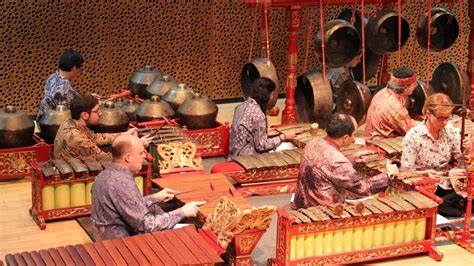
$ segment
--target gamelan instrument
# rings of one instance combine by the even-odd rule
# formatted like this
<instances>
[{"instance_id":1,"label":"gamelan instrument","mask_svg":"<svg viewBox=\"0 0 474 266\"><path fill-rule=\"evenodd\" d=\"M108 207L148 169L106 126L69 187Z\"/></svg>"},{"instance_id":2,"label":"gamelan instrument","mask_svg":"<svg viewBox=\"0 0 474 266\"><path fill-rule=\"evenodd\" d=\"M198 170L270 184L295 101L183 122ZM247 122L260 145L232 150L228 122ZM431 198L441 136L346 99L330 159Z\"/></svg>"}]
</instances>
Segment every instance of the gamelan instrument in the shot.
<instances>
[{"instance_id":1,"label":"gamelan instrument","mask_svg":"<svg viewBox=\"0 0 474 266\"><path fill-rule=\"evenodd\" d=\"M292 143L299 148L303 149L306 143L310 141L310 140L322 138L326 136L326 132L322 129L320 129L318 123L299 123L301 124L286 125L282 126L278 126L273 129L281 133L286 133L292 131L294 131L296 135Z\"/></svg>"},{"instance_id":2,"label":"gamelan instrument","mask_svg":"<svg viewBox=\"0 0 474 266\"><path fill-rule=\"evenodd\" d=\"M332 208L324 206L319 206L293 211L278 210L276 258L270 260L273 265L332 264L338 264L353 263L419 253L426 253L435 260L441 260L443 256L434 246L437 207L439 198L435 199L423 195L415 191L407 191L391 196L374 198L363 201L365 208L358 212L352 204L343 204L343 210L339 215L334 213Z\"/></svg>"},{"instance_id":3,"label":"gamelan instrument","mask_svg":"<svg viewBox=\"0 0 474 266\"><path fill-rule=\"evenodd\" d=\"M166 178L154 179L153 183L163 188L167 187L184 193L175 196L180 205L193 201L206 201L206 204L199 207L199 211L196 222L203 226L201 235L216 244L215 250L222 249L221 254L227 249L229 264L233 265L252 264L251 254L258 242L260 238L270 225L272 217L276 211L276 207L272 206L252 207L238 191L232 185L223 174L205 174L203 175L184 175L178 178Z\"/></svg>"},{"instance_id":4,"label":"gamelan instrument","mask_svg":"<svg viewBox=\"0 0 474 266\"><path fill-rule=\"evenodd\" d=\"M42 162L30 161L32 172L32 205L30 213L35 221L41 229L46 229L45 221L89 215L92 201L91 194L91 189L95 178L111 161L106 158L75 158L77 159L59 160L53 160ZM151 191L151 163L145 162L141 171L135 175L135 181L142 195L148 195Z\"/></svg>"},{"instance_id":5,"label":"gamelan instrument","mask_svg":"<svg viewBox=\"0 0 474 266\"><path fill-rule=\"evenodd\" d=\"M213 247L201 237L193 226L187 226L182 228L163 231L159 231L128 237L119 238L111 240L105 240L91 243L72 245L68 245L64 247L45 249L37 251L8 254L5 257L6 264L10 266L19 265L213 265L224 262L217 253L211 248Z\"/></svg>"}]
</instances>

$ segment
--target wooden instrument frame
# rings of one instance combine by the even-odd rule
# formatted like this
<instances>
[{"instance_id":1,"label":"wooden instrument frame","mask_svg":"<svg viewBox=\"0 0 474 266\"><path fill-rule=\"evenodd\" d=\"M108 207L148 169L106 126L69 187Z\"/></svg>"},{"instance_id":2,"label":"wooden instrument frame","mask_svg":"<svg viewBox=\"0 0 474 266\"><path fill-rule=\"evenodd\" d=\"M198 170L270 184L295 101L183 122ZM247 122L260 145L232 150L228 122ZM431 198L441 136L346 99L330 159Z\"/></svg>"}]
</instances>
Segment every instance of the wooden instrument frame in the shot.
<instances>
[{"instance_id":1,"label":"wooden instrument frame","mask_svg":"<svg viewBox=\"0 0 474 266\"><path fill-rule=\"evenodd\" d=\"M426 253L435 260L440 261L444 256L435 248L436 222L437 207L406 211L396 211L388 213L378 214L372 214L368 216L353 216L348 218L336 219L315 222L295 224L295 219L286 211L282 209L278 209L277 235L276 252L276 258L269 259L269 264L274 265L286 265L319 264L323 265L332 264L337 264L356 263L374 260L397 257L411 254ZM291 238L302 233L317 233L351 228L363 225L371 225L411 220L420 218L426 218L426 234L424 240L403 243L365 249L311 257L290 260L291 244Z\"/></svg>"},{"instance_id":2,"label":"wooden instrument frame","mask_svg":"<svg viewBox=\"0 0 474 266\"><path fill-rule=\"evenodd\" d=\"M43 162L50 159L53 146L52 144L48 144L41 138L34 133L33 138L35 144L25 147L10 148L4 149L0 149L0 179L8 179L19 178L31 175L31 172L29 162L31 160L35 160L39 162Z\"/></svg>"},{"instance_id":3,"label":"wooden instrument frame","mask_svg":"<svg viewBox=\"0 0 474 266\"><path fill-rule=\"evenodd\" d=\"M34 160L30 160L32 181L32 206L29 210L30 214L35 222L39 227L42 230L46 229L46 222L49 221L61 219L69 219L77 217L90 215L91 209L91 204L62 208L57 208L49 210L43 210L42 188L49 185L53 185L70 184L80 182L87 182L94 181L95 176L88 171L77 176L73 173L67 174L67 178L63 178L59 173L53 176L46 178L43 174L42 170L39 166L38 162ZM144 179L143 184L143 192L145 196L151 193L152 164L147 162L137 174L143 176Z\"/></svg>"}]
</instances>

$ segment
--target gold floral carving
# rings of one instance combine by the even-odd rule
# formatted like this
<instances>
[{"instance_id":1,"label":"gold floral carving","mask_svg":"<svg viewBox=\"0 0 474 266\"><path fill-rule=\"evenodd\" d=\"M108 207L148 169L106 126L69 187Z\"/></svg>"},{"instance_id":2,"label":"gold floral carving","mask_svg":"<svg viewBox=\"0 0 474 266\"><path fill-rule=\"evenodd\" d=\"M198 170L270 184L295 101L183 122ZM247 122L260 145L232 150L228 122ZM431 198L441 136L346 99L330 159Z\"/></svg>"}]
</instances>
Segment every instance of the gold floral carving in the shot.
<instances>
[{"instance_id":1,"label":"gold floral carving","mask_svg":"<svg viewBox=\"0 0 474 266\"><path fill-rule=\"evenodd\" d=\"M57 210L47 211L48 220L49 219L61 218L75 215L79 215L90 214L91 209L90 206L86 206L88 207L73 207L61 210Z\"/></svg>"},{"instance_id":2,"label":"gold floral carving","mask_svg":"<svg viewBox=\"0 0 474 266\"><path fill-rule=\"evenodd\" d=\"M239 244L240 250L243 254L244 252L244 254L249 252L251 248L254 244L257 238L257 236L255 235L249 235L251 236L246 236L240 239L240 246Z\"/></svg>"},{"instance_id":3,"label":"gold floral carving","mask_svg":"<svg viewBox=\"0 0 474 266\"><path fill-rule=\"evenodd\" d=\"M263 206L255 208L255 207L243 211L238 208L237 205L226 197L221 197L216 206L213 213L208 215L204 228L208 228L218 235L217 240L218 243L221 247L226 248L234 236L248 229L256 229L263 230L267 229L271 222L272 217L276 211L276 206Z\"/></svg>"},{"instance_id":4,"label":"gold floral carving","mask_svg":"<svg viewBox=\"0 0 474 266\"><path fill-rule=\"evenodd\" d=\"M265 181L281 180L292 179L298 178L299 166L286 166L284 167L276 167L272 169L268 169L262 170L253 169L246 171L242 171L225 173L225 175L233 179L239 183L249 183Z\"/></svg>"},{"instance_id":5,"label":"gold floral carving","mask_svg":"<svg viewBox=\"0 0 474 266\"><path fill-rule=\"evenodd\" d=\"M202 152L207 153L225 152L221 149L223 149L222 145L223 139L223 132L213 131L211 132L194 133L190 132L191 137L197 140L204 148Z\"/></svg>"},{"instance_id":6,"label":"gold floral carving","mask_svg":"<svg viewBox=\"0 0 474 266\"><path fill-rule=\"evenodd\" d=\"M160 173L169 173L173 169L177 167L190 167L198 170L203 169L202 159L199 157L195 159L196 151L196 147L194 143L188 142L170 142L172 143L162 144L158 145L158 153L160 157L159 163Z\"/></svg>"},{"instance_id":7,"label":"gold floral carving","mask_svg":"<svg viewBox=\"0 0 474 266\"><path fill-rule=\"evenodd\" d=\"M0 153L0 175L23 174L30 172L28 161L36 158L36 151L24 151L22 152Z\"/></svg>"}]
</instances>

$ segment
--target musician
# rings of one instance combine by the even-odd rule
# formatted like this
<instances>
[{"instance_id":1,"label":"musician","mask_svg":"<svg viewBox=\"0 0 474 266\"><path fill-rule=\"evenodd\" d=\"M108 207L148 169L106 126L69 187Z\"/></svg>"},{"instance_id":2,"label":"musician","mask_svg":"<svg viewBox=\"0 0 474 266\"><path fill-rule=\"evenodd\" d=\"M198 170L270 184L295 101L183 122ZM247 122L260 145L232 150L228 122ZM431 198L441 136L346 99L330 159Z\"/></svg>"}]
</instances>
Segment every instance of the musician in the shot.
<instances>
[{"instance_id":1,"label":"musician","mask_svg":"<svg viewBox=\"0 0 474 266\"><path fill-rule=\"evenodd\" d=\"M95 133L86 126L91 125L96 125L101 115L100 107L97 98L90 94L76 94L70 104L71 118L63 122L57 132L54 143L54 150L53 157L56 159L68 159L80 157L106 157L111 158L111 154L103 151L98 146L103 145L111 144L116 137L123 133ZM143 140L147 146L152 139L144 135ZM136 129L130 129L125 134L137 134Z\"/></svg>"},{"instance_id":2,"label":"musician","mask_svg":"<svg viewBox=\"0 0 474 266\"><path fill-rule=\"evenodd\" d=\"M464 169L452 168L454 161L462 162L463 156L460 146L461 140L460 130L447 122L452 116L454 105L450 98L446 95L442 93L435 93L426 100L423 111L426 116L426 120L413 128L408 132L403 141L402 164L403 167L417 170L435 170L433 171L424 171L433 173L437 176L447 175L456 178L464 175ZM443 198L444 202L438 208L439 213L446 216L460 216L463 212L459 205L462 197L456 194L449 179L443 179L439 183L435 194ZM463 144L466 155L471 153L471 143L468 137Z\"/></svg>"},{"instance_id":3,"label":"musician","mask_svg":"<svg viewBox=\"0 0 474 266\"><path fill-rule=\"evenodd\" d=\"M414 71L409 68L398 68L394 70L386 87L376 93L371 102L367 113L367 117L365 129L365 140L376 140L384 138L390 138L399 136L403 136L413 127L416 122L410 118L407 108L406 109L408 98L417 87L417 77Z\"/></svg>"},{"instance_id":4,"label":"musician","mask_svg":"<svg viewBox=\"0 0 474 266\"><path fill-rule=\"evenodd\" d=\"M69 108L70 103L77 92L72 88L71 83L80 73L84 58L80 53L72 49L67 49L61 56L59 62L59 69L51 75L49 77L44 88L44 94L41 99L37 116L36 121L39 121L46 112L50 110L55 110L56 106L60 104L65 105Z\"/></svg>"},{"instance_id":5,"label":"musician","mask_svg":"<svg viewBox=\"0 0 474 266\"><path fill-rule=\"evenodd\" d=\"M347 196L350 195L360 198L368 196L373 193L377 193L382 191L387 187L389 179L394 177L398 172L398 167L387 162L387 172L378 175L368 179L359 175L353 167L353 163L361 159L368 152L360 152L348 158L347 158L340 152L340 148L348 146L354 142L355 134L357 123L351 115L335 113L331 118L326 129L327 137L320 139L311 140L305 147L301 158L300 167L295 197L295 204L297 208L306 208L318 205L331 205L339 203L343 203Z\"/></svg>"},{"instance_id":6,"label":"musician","mask_svg":"<svg viewBox=\"0 0 474 266\"><path fill-rule=\"evenodd\" d=\"M265 77L256 79L253 83L253 87L248 98L242 103L236 107L233 118L230 133L230 154L235 156L240 155L250 155L264 152L275 149L284 141L290 141L294 139L295 135L294 131L284 134L282 133L276 136L270 137L266 117L265 113L267 109L267 105L270 99L270 95L276 88L275 83L271 80Z\"/></svg>"},{"instance_id":7,"label":"musician","mask_svg":"<svg viewBox=\"0 0 474 266\"><path fill-rule=\"evenodd\" d=\"M93 223L95 240L111 239L159 230L172 228L185 217L192 217L196 216L199 210L198 206L206 202L191 202L178 209L165 213L156 203L169 201L173 198L177 191L166 188L157 193L148 196L142 197L139 190L134 181L133 175L142 168L142 164L145 157L145 152L143 141L134 135L128 134L122 134L113 141L112 149L113 162L104 169L95 179L92 189L92 207L91 216Z\"/></svg>"}]
</instances>

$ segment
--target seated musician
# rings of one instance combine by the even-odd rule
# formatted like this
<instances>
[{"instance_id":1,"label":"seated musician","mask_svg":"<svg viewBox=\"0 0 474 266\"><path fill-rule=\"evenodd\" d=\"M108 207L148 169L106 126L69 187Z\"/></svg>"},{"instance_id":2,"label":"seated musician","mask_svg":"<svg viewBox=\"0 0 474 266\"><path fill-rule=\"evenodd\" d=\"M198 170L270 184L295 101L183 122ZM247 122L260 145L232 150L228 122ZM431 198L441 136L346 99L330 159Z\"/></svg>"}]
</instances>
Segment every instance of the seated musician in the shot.
<instances>
[{"instance_id":1,"label":"seated musician","mask_svg":"<svg viewBox=\"0 0 474 266\"><path fill-rule=\"evenodd\" d=\"M166 188L155 194L143 197L140 192L134 181L133 175L142 168L142 164L145 157L145 152L143 141L136 136L128 134L123 134L116 138L112 145L112 150L113 162L109 165L96 177L92 189L92 204L91 217L93 222L95 239L96 241L121 237L154 231L172 228L185 217L193 217L197 215L199 209L198 206L206 202L191 202L178 209L166 213L155 203L164 202L171 200L177 192L173 190Z\"/></svg>"},{"instance_id":2,"label":"seated musician","mask_svg":"<svg viewBox=\"0 0 474 266\"><path fill-rule=\"evenodd\" d=\"M409 113L406 107L408 98L417 87L417 78L415 72L409 68L398 68L394 70L386 87L376 93L371 102L368 110L365 128L365 140L375 140L400 136L404 136L408 130L412 128L416 122L410 118Z\"/></svg>"},{"instance_id":3,"label":"seated musician","mask_svg":"<svg viewBox=\"0 0 474 266\"><path fill-rule=\"evenodd\" d=\"M290 141L294 139L296 133L291 132L270 137L266 117L267 104L270 99L270 94L274 91L276 87L274 82L267 78L258 78L253 83L253 87L248 98L242 103L236 107L234 114L230 131L230 154L235 156L244 155L250 155L264 152L272 150L276 148L284 141Z\"/></svg>"},{"instance_id":4,"label":"seated musician","mask_svg":"<svg viewBox=\"0 0 474 266\"><path fill-rule=\"evenodd\" d=\"M387 173L383 173L367 179L358 174L354 168L353 163L361 159L368 152L360 152L355 154L348 159L340 152L340 148L348 146L353 143L357 126L356 120L351 115L335 113L331 118L326 129L327 134L326 138L310 140L305 147L301 158L299 175L297 181L297 185L295 197L295 204L297 208L306 208L318 205L333 205L339 203L343 203L349 193L353 197L362 198L383 191L387 187L389 179L398 173L398 167L387 162Z\"/></svg>"},{"instance_id":5,"label":"seated musician","mask_svg":"<svg viewBox=\"0 0 474 266\"><path fill-rule=\"evenodd\" d=\"M53 157L56 159L67 159L81 157L107 157L111 158L110 154L101 150L98 145L104 145L111 144L116 137L122 133L95 133L88 128L88 125L96 125L101 115L100 107L97 98L90 94L77 94L70 103L71 118L65 121L60 127L57 132L54 143L54 150ZM136 129L130 129L125 134L137 134ZM143 139L146 145L152 140L145 136Z\"/></svg>"},{"instance_id":6,"label":"seated musician","mask_svg":"<svg viewBox=\"0 0 474 266\"><path fill-rule=\"evenodd\" d=\"M426 116L426 120L413 128L408 132L403 141L402 164L403 167L416 170L426 170L433 169L429 172L434 173L438 176L449 175L450 177L457 178L464 175L464 169L452 168L450 162L457 161L461 161L463 157L460 146L461 140L460 130L447 122L452 116L454 105L450 98L446 95L441 93L435 93L426 100L423 110ZM462 197L456 194L449 179L442 179L439 183L435 194L443 198L444 202L438 208L439 213L446 216L458 216L462 215L463 211L460 207L460 201L462 201ZM467 137L463 144L466 155L471 153L470 141Z\"/></svg>"}]
</instances>

